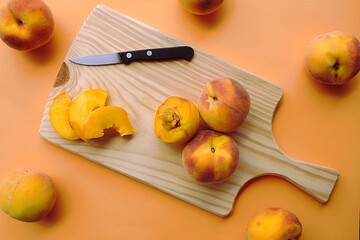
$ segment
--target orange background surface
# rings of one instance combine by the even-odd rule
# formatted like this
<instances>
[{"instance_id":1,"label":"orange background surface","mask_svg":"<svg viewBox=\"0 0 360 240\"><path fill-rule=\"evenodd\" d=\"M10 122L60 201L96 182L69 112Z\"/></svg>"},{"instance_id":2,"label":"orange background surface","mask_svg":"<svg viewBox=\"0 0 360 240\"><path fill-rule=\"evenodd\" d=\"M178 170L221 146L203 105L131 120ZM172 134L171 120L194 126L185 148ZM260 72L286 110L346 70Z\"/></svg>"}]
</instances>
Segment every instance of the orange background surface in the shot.
<instances>
[{"instance_id":1,"label":"orange background surface","mask_svg":"<svg viewBox=\"0 0 360 240\"><path fill-rule=\"evenodd\" d=\"M0 239L128 239L245 239L247 224L253 214L266 207L281 207L294 212L303 224L303 240L320 240L359 239L360 163L360 73L346 86L334 88L317 84L306 74L303 63L305 49L310 40L319 34L336 30L349 31L360 39L360 0L307 0L299 1L227 0L215 14L200 17L185 12L176 0L105 0L101 1L91 0L46 0L55 17L56 25L53 39L42 48L31 52L21 52L11 49L0 41L0 179L19 168L36 169L47 173L54 179L58 192L58 198L54 209L48 217L36 223L26 223L15 220L0 211ZM284 96L274 118L273 130L276 141L283 151L291 157L333 168L341 173L328 204L321 204L285 180L271 176L264 176L248 184L238 195L232 215L221 218L159 191L46 142L38 133L44 107L56 76L71 44L84 21L97 4L103 4L139 20L194 47L208 52L279 85L284 91Z\"/></svg>"}]
</instances>

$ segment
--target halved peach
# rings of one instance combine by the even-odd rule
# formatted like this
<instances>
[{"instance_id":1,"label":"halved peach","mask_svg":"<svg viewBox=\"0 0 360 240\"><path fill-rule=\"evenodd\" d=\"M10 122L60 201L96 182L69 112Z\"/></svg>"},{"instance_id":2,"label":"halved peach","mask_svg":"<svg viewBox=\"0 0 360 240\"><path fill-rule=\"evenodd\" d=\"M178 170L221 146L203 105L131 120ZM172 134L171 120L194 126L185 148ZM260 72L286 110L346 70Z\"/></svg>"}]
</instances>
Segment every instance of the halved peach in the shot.
<instances>
[{"instance_id":1,"label":"halved peach","mask_svg":"<svg viewBox=\"0 0 360 240\"><path fill-rule=\"evenodd\" d=\"M164 142L169 143L177 143L181 144L186 142L192 138L196 133L199 128L200 124L200 116L196 106L193 102L187 99L182 97L173 96L168 98L161 104L157 110L154 123L154 127L155 133L158 138Z\"/></svg>"},{"instance_id":2,"label":"halved peach","mask_svg":"<svg viewBox=\"0 0 360 240\"><path fill-rule=\"evenodd\" d=\"M92 139L97 138L104 136L104 130L109 129L113 129L121 135L119 136L131 135L136 132L132 126L128 117L128 113L123 108L116 106L105 106L96 109L89 114L86 119L83 126L82 136L84 140Z\"/></svg>"},{"instance_id":3,"label":"halved peach","mask_svg":"<svg viewBox=\"0 0 360 240\"><path fill-rule=\"evenodd\" d=\"M69 120L72 127L75 132L79 137L83 138L83 132L82 134L83 129L84 121L92 111L100 107L105 106L106 100L108 95L106 91L99 89L88 89L78 95L73 101L70 106L69 111Z\"/></svg>"},{"instance_id":4,"label":"halved peach","mask_svg":"<svg viewBox=\"0 0 360 240\"><path fill-rule=\"evenodd\" d=\"M79 139L78 135L75 133L70 124L69 119L69 108L71 104L71 100L67 93L66 92L62 92L56 96L50 106L49 111L50 122L57 133L62 137L70 140L74 140Z\"/></svg>"}]
</instances>

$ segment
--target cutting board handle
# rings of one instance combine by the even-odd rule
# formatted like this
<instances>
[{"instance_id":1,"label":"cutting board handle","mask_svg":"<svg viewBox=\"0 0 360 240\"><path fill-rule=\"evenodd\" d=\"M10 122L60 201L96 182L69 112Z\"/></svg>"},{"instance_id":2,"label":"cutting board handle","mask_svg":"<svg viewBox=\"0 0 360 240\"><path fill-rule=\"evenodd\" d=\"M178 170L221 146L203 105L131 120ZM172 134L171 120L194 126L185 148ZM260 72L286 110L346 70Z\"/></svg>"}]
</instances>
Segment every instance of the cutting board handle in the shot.
<instances>
[{"instance_id":1,"label":"cutting board handle","mask_svg":"<svg viewBox=\"0 0 360 240\"><path fill-rule=\"evenodd\" d=\"M289 164L282 164L282 166L277 169L275 173L289 181L322 203L326 203L328 201L337 181L339 174L336 170L322 166L298 160L291 158L284 154L282 154L283 158L278 160L286 162Z\"/></svg>"}]
</instances>

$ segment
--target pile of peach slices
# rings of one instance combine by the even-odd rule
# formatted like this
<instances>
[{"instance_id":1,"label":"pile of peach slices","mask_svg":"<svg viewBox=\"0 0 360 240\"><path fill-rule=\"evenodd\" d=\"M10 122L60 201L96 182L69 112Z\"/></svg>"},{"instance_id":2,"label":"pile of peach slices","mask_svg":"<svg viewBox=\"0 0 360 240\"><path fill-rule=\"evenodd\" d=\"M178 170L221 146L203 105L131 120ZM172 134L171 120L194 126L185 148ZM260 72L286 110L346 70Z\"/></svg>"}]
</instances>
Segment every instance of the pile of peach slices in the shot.
<instances>
[{"instance_id":1,"label":"pile of peach slices","mask_svg":"<svg viewBox=\"0 0 360 240\"><path fill-rule=\"evenodd\" d=\"M198 98L198 107L191 100L178 96L172 96L168 98L158 107L154 121L154 128L155 134L161 141L171 144L185 144L182 154L183 166L190 176L198 182L205 184L221 183L228 179L236 170L239 157L239 151L236 143L234 139L226 134L237 130L244 122L250 110L250 97L246 90L241 84L234 80L227 78L220 78L208 82ZM200 131L201 119L205 122L206 128Z\"/></svg>"},{"instance_id":2,"label":"pile of peach slices","mask_svg":"<svg viewBox=\"0 0 360 240\"><path fill-rule=\"evenodd\" d=\"M104 136L104 131L111 128L122 136L128 135L132 135L135 131L130 122L126 110L117 106L105 106L108 95L106 91L99 89L89 89L81 92L73 101L66 92L62 92L55 97L50 107L49 112L50 121L54 129L62 137L71 140L81 139L86 141Z\"/></svg>"}]
</instances>

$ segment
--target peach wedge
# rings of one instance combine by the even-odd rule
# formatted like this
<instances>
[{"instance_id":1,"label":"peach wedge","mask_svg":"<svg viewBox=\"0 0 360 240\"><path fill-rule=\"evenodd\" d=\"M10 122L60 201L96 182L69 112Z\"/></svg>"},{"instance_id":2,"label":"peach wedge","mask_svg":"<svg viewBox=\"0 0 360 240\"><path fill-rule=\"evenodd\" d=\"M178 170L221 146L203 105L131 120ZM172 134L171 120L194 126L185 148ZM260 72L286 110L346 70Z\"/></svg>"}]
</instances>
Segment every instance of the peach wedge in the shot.
<instances>
[{"instance_id":1,"label":"peach wedge","mask_svg":"<svg viewBox=\"0 0 360 240\"><path fill-rule=\"evenodd\" d=\"M161 140L166 143L170 143L179 144L185 143L193 137L196 133L200 125L200 117L199 113L195 104L189 100L181 97L173 96L166 99L158 108L155 116L154 125L154 130L157 137Z\"/></svg>"},{"instance_id":2,"label":"peach wedge","mask_svg":"<svg viewBox=\"0 0 360 240\"><path fill-rule=\"evenodd\" d=\"M70 140L74 140L79 139L78 135L75 133L70 124L69 119L69 108L71 104L71 100L67 93L66 92L62 92L56 96L50 106L49 111L50 122L57 133L62 137Z\"/></svg>"},{"instance_id":3,"label":"peach wedge","mask_svg":"<svg viewBox=\"0 0 360 240\"><path fill-rule=\"evenodd\" d=\"M105 106L106 100L108 95L106 91L99 89L88 89L78 95L73 101L70 106L69 113L69 118L70 124L77 135L82 138L83 134L83 125L85 120L91 112L98 108Z\"/></svg>"},{"instance_id":4,"label":"peach wedge","mask_svg":"<svg viewBox=\"0 0 360 240\"><path fill-rule=\"evenodd\" d=\"M115 106L105 106L96 109L89 114L84 123L82 134L84 140L87 140L97 138L104 136L104 130L108 129L112 129L119 133L121 136L132 135L135 131L130 122L128 116L128 114L123 108Z\"/></svg>"}]
</instances>

